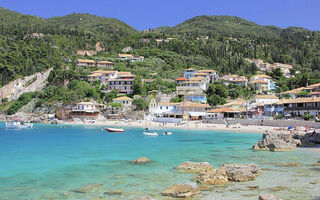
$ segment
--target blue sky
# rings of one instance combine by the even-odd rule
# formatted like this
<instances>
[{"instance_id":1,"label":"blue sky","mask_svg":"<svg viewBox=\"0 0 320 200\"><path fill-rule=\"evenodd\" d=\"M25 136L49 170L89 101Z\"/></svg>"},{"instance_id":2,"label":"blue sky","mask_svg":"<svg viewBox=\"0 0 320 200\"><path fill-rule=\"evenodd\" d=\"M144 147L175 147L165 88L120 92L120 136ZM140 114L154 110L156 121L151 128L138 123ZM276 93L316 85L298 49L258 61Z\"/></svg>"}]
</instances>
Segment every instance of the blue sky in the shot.
<instances>
[{"instance_id":1,"label":"blue sky","mask_svg":"<svg viewBox=\"0 0 320 200\"><path fill-rule=\"evenodd\" d=\"M45 17L61 16L75 12L78 13L88 13L108 17L113 17L121 20L139 30L158 27L164 25L173 26L178 24L189 18L200 15L229 15L241 17L261 25L275 25L284 28L291 26L295 26L304 27L313 30L320 30L320 0L163 0L159 1L151 0L0 0L0 6L12 10L26 14L30 14Z\"/></svg>"}]
</instances>

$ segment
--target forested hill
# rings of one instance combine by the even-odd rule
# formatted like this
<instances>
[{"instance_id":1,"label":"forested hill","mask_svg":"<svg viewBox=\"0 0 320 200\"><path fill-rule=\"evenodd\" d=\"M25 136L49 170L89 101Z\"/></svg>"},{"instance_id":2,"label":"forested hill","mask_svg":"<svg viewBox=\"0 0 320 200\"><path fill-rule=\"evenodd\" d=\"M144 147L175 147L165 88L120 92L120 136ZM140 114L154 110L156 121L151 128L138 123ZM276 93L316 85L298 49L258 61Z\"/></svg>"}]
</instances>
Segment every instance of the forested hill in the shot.
<instances>
[{"instance_id":1,"label":"forested hill","mask_svg":"<svg viewBox=\"0 0 320 200\"><path fill-rule=\"evenodd\" d=\"M210 16L204 15L202 16L198 16L187 20L182 23L175 26L169 29L165 29L164 32L176 34L191 34L193 33L205 35L219 35L225 37L227 36L232 37L249 37L254 38L258 37L275 38L279 38L282 33L292 33L290 34L299 33L312 33L305 28L291 27L286 29L282 29L278 27L274 26L262 26L257 24L235 16Z\"/></svg>"},{"instance_id":2,"label":"forested hill","mask_svg":"<svg viewBox=\"0 0 320 200\"><path fill-rule=\"evenodd\" d=\"M320 80L320 33L316 31L310 31L306 29L294 27L283 29L273 26L261 26L238 17L226 16L199 16L188 20L174 27L163 26L156 29L140 32L128 25L116 19L103 17L87 14L71 14L63 17L45 18L29 15L25 15L2 8L0 8L0 86L5 84L14 79L32 74L53 67L49 80L51 85L58 85L63 83L65 79L71 80L76 79L83 80L91 71L87 69L76 67L75 62L76 58L86 58L100 60L109 60L115 62L115 70L130 71L143 78L151 78L150 74L156 72L160 77L174 79L181 75L186 66L201 69L216 69L221 75L229 73L250 76L258 72L256 67L247 62L244 58L258 58L270 63L276 62L290 64L297 70L301 72L295 79L281 79L282 90L291 89L313 83ZM131 47L130 54L145 56L145 61L132 63L120 61L118 55L124 47ZM102 49L93 56L80 56L75 53L79 50L94 50L98 41Z\"/></svg>"}]
</instances>

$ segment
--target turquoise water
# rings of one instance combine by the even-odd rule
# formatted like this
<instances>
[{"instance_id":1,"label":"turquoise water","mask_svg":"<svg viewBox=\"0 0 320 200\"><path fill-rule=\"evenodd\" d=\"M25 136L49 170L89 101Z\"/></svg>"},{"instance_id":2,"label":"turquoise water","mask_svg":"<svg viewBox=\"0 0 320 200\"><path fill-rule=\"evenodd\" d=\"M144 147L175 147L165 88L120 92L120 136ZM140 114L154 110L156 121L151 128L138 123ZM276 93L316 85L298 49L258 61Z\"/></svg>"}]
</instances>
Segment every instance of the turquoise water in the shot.
<instances>
[{"instance_id":1,"label":"turquoise water","mask_svg":"<svg viewBox=\"0 0 320 200\"><path fill-rule=\"evenodd\" d=\"M0 132L0 200L15 199L93 199L99 197L109 199L131 199L145 195L149 195L161 200L160 192L167 186L177 183L192 182L193 175L180 173L172 169L185 161L208 161L216 167L225 163L257 163L260 167L265 168L264 174L255 181L246 183L233 183L223 188L219 187L213 187L213 191L204 193L197 198L204 199L257 199L256 195L262 192L272 192L291 199L312 199L318 195L319 183L313 184L320 179L320 169L316 166L311 166L320 156L319 151L315 152L308 149L301 149L291 152L282 152L278 153L254 151L250 150L252 144L261 138L261 134L234 133L217 131L183 130L173 130L173 136L150 137L142 135L142 128L126 128L126 133L107 133L102 126L40 125L36 124L34 129L16 130L5 130L1 123ZM93 192L85 193L75 193L70 190L91 183L100 183L104 185ZM130 161L142 156L146 156L154 162L146 165L133 165ZM298 167L278 167L276 163L290 163L297 162L302 164ZM259 185L259 191L244 189L249 184ZM117 195L112 195L105 193L113 190L120 190L124 193ZM275 192L272 188L283 185L287 187ZM297 187L303 188L296 193L292 190Z\"/></svg>"}]
</instances>

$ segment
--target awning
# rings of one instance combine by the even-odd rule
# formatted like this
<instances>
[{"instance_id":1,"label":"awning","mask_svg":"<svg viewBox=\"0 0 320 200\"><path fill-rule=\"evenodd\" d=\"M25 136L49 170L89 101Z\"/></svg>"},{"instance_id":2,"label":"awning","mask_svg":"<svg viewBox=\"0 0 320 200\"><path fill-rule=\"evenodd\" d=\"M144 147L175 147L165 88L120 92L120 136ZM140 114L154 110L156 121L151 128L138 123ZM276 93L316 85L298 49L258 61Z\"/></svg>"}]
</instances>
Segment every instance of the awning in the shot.
<instances>
[{"instance_id":1,"label":"awning","mask_svg":"<svg viewBox=\"0 0 320 200\"><path fill-rule=\"evenodd\" d=\"M189 112L189 115L193 117L205 116L207 114L204 112Z\"/></svg>"}]
</instances>

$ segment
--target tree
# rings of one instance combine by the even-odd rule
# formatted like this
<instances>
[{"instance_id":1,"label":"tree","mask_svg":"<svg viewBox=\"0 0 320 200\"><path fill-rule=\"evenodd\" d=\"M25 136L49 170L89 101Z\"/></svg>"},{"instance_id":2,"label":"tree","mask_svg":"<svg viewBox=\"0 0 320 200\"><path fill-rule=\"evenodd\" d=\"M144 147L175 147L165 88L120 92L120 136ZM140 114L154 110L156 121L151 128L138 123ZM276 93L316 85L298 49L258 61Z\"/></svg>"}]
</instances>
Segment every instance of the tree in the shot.
<instances>
[{"instance_id":1,"label":"tree","mask_svg":"<svg viewBox=\"0 0 320 200\"><path fill-rule=\"evenodd\" d=\"M145 88L143 86L141 77L136 77L134 81L132 86L133 90L133 95L142 95L146 94Z\"/></svg>"},{"instance_id":2,"label":"tree","mask_svg":"<svg viewBox=\"0 0 320 200\"><path fill-rule=\"evenodd\" d=\"M136 105L136 109L139 110L143 110L148 108L147 102L142 98L136 98L138 99L134 99L133 104L135 107Z\"/></svg>"},{"instance_id":3,"label":"tree","mask_svg":"<svg viewBox=\"0 0 320 200\"><path fill-rule=\"evenodd\" d=\"M280 79L283 75L283 73L280 68L273 68L271 74L270 72L271 77L275 80L280 80Z\"/></svg>"}]
</instances>

